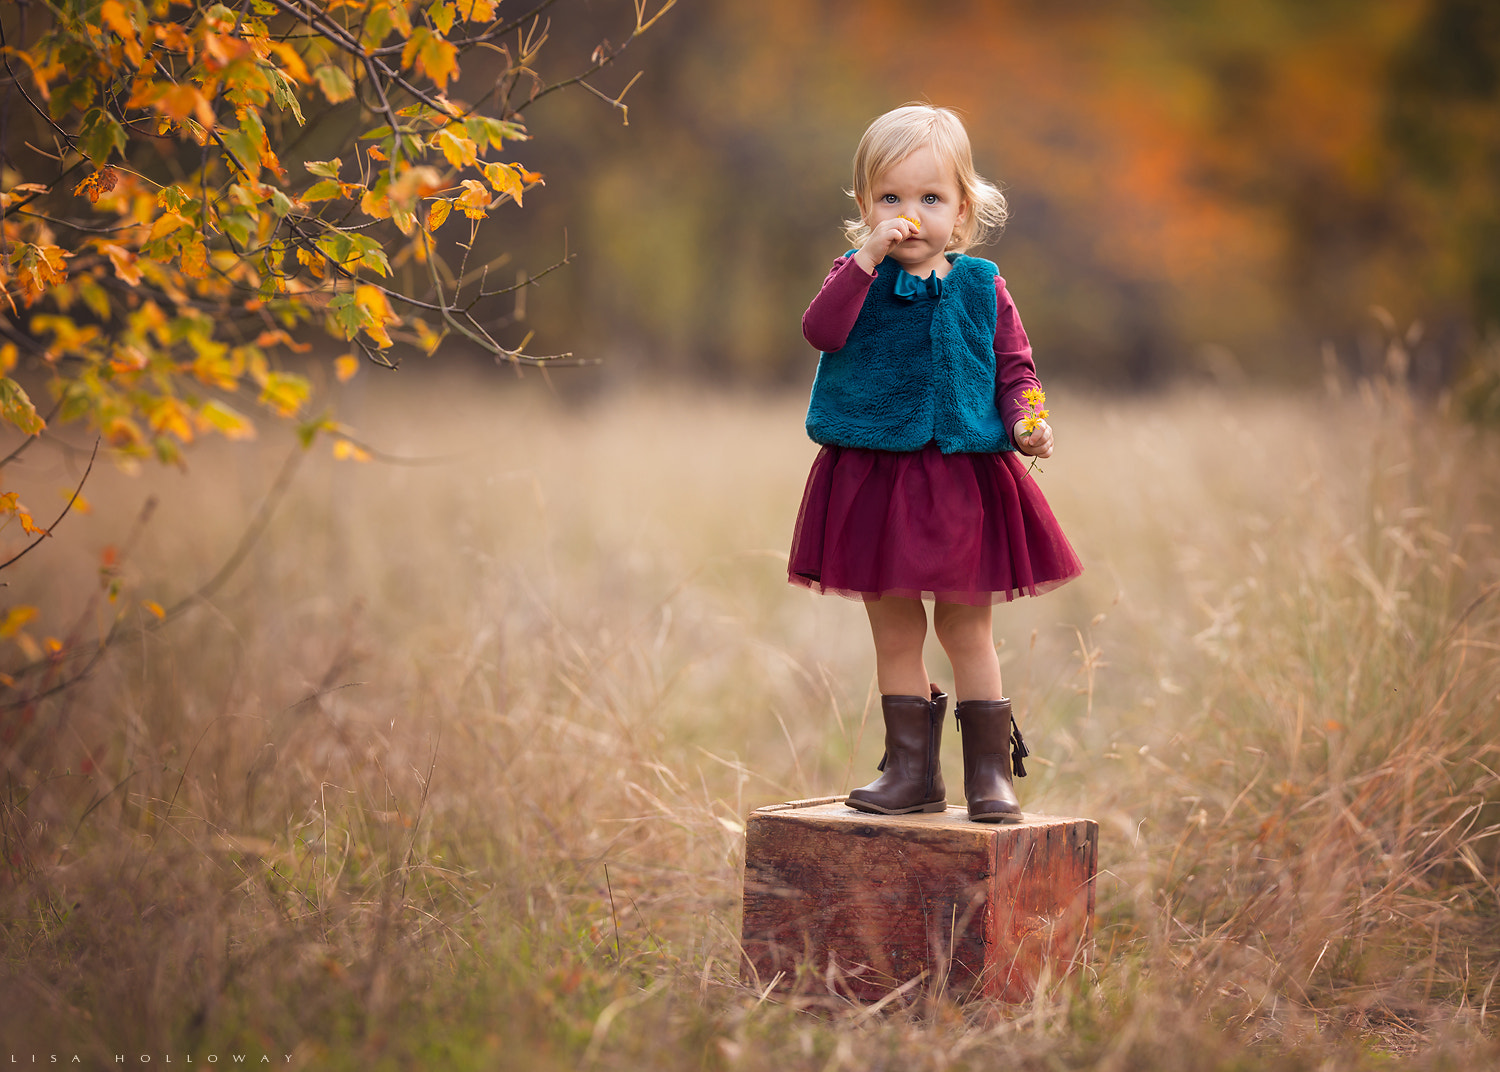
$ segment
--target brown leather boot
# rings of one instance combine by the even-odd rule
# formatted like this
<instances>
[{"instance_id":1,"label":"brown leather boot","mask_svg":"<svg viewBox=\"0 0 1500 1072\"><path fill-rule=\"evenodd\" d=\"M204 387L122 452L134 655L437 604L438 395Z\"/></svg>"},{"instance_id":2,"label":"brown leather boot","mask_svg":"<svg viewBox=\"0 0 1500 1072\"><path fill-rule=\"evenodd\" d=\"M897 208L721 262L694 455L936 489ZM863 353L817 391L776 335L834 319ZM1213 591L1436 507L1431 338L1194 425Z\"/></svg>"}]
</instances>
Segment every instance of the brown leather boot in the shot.
<instances>
[{"instance_id":1,"label":"brown leather boot","mask_svg":"<svg viewBox=\"0 0 1500 1072\"><path fill-rule=\"evenodd\" d=\"M919 812L943 812L946 808L945 788L939 765L939 754L947 697L933 684L930 699L912 695L881 696L886 733L886 752L878 768L883 772L875 781L850 793L845 802L849 807L863 811L891 815Z\"/></svg>"},{"instance_id":2,"label":"brown leather boot","mask_svg":"<svg viewBox=\"0 0 1500 1072\"><path fill-rule=\"evenodd\" d=\"M964 792L970 820L984 822L1016 822L1023 818L1012 780L1012 769L1017 777L1027 776L1022 760L1029 752L1012 718L1010 700L1003 699L964 701L956 705L955 714L961 736L964 761Z\"/></svg>"}]
</instances>

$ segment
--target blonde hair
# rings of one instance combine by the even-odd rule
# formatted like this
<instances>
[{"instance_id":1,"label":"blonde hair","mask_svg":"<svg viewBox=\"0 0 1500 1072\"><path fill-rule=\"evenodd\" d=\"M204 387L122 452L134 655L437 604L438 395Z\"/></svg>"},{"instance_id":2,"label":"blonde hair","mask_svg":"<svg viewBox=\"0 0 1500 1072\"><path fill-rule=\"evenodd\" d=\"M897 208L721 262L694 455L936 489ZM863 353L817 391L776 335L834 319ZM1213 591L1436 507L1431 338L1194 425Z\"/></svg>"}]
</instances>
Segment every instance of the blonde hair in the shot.
<instances>
[{"instance_id":1,"label":"blonde hair","mask_svg":"<svg viewBox=\"0 0 1500 1072\"><path fill-rule=\"evenodd\" d=\"M854 197L863 217L869 203L870 193L880 175L922 146L930 145L941 162L951 165L962 197L969 205L946 249L960 253L999 234L1009 214L1006 199L998 187L976 173L968 134L957 114L949 109L914 102L886 113L872 122L860 140L854 159L852 191L845 191ZM862 218L845 221L845 237L855 246L861 245L870 233Z\"/></svg>"}]
</instances>

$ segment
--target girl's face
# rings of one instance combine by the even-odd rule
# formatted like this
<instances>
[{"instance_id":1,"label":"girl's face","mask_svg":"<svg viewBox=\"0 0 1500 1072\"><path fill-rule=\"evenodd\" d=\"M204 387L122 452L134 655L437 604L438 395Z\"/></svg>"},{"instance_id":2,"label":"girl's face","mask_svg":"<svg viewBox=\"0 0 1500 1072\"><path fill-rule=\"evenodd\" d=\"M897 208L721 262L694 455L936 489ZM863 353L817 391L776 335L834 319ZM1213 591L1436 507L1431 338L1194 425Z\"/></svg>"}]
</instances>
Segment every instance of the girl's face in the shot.
<instances>
[{"instance_id":1,"label":"girl's face","mask_svg":"<svg viewBox=\"0 0 1500 1072\"><path fill-rule=\"evenodd\" d=\"M917 221L921 227L916 234L895 246L888 255L909 272L924 276L933 271L944 276L950 267L944 254L958 225L966 216L969 206L963 198L952 168L941 161L929 144L917 149L876 177L868 194L868 202L860 205L863 222L870 227L900 215Z\"/></svg>"}]
</instances>

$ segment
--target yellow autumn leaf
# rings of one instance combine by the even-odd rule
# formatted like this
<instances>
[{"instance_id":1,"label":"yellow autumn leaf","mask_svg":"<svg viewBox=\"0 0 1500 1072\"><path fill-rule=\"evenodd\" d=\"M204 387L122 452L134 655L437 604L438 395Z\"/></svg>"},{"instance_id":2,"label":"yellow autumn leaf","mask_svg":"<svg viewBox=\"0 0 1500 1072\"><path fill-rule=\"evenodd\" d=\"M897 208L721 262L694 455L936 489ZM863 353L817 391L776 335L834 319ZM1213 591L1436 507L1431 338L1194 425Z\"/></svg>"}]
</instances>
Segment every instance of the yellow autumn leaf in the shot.
<instances>
[{"instance_id":1,"label":"yellow autumn leaf","mask_svg":"<svg viewBox=\"0 0 1500 1072\"><path fill-rule=\"evenodd\" d=\"M334 363L336 379L340 382L346 382L358 372L359 362L357 358L351 354L345 354L336 358Z\"/></svg>"},{"instance_id":2,"label":"yellow autumn leaf","mask_svg":"<svg viewBox=\"0 0 1500 1072\"><path fill-rule=\"evenodd\" d=\"M371 457L369 453L347 439L339 438L334 440L332 449L333 455L337 460L354 460L360 462L367 462Z\"/></svg>"},{"instance_id":3,"label":"yellow autumn leaf","mask_svg":"<svg viewBox=\"0 0 1500 1072\"><path fill-rule=\"evenodd\" d=\"M185 216L175 212L167 212L156 218L153 224L147 242L153 242L173 232L189 223Z\"/></svg>"},{"instance_id":4,"label":"yellow autumn leaf","mask_svg":"<svg viewBox=\"0 0 1500 1072\"><path fill-rule=\"evenodd\" d=\"M365 313L368 319L363 326L364 330L376 343L379 348L384 349L391 346L392 342L385 325L392 322L399 322L399 318L394 314L384 293L374 285L364 284L355 289L355 305Z\"/></svg>"},{"instance_id":5,"label":"yellow autumn leaf","mask_svg":"<svg viewBox=\"0 0 1500 1072\"><path fill-rule=\"evenodd\" d=\"M427 228L429 232L435 231L447 220L452 208L452 201L439 199L430 206L427 219Z\"/></svg>"},{"instance_id":6,"label":"yellow autumn leaf","mask_svg":"<svg viewBox=\"0 0 1500 1072\"><path fill-rule=\"evenodd\" d=\"M510 195L518 205L522 203L524 189L520 176L511 166L499 163L490 163L485 166L484 175L496 192Z\"/></svg>"},{"instance_id":7,"label":"yellow autumn leaf","mask_svg":"<svg viewBox=\"0 0 1500 1072\"><path fill-rule=\"evenodd\" d=\"M189 419L190 412L173 396L165 396L155 400L146 407L149 426L156 432L174 435L184 442L191 442L194 435Z\"/></svg>"},{"instance_id":8,"label":"yellow autumn leaf","mask_svg":"<svg viewBox=\"0 0 1500 1072\"><path fill-rule=\"evenodd\" d=\"M200 279L206 278L208 273L207 252L205 244L201 239L196 237L182 248L180 261L182 270L185 275L191 278Z\"/></svg>"},{"instance_id":9,"label":"yellow autumn leaf","mask_svg":"<svg viewBox=\"0 0 1500 1072\"><path fill-rule=\"evenodd\" d=\"M475 164L477 160L477 147L474 141L456 132L455 128L450 126L439 131L434 138L434 146L440 149L447 160L453 167L461 169Z\"/></svg>"},{"instance_id":10,"label":"yellow autumn leaf","mask_svg":"<svg viewBox=\"0 0 1500 1072\"><path fill-rule=\"evenodd\" d=\"M114 267L117 278L126 285L132 287L138 286L143 278L137 264L137 255L132 251L111 243L104 243L98 248L107 255Z\"/></svg>"},{"instance_id":11,"label":"yellow autumn leaf","mask_svg":"<svg viewBox=\"0 0 1500 1072\"><path fill-rule=\"evenodd\" d=\"M412 318L411 325L418 335L418 342L426 354L430 356L434 353L448 332L446 328L441 332L436 331L424 320L420 318Z\"/></svg>"},{"instance_id":12,"label":"yellow autumn leaf","mask_svg":"<svg viewBox=\"0 0 1500 1072\"><path fill-rule=\"evenodd\" d=\"M142 600L141 606L149 612L159 620L164 620L166 613L165 609L157 602L153 600Z\"/></svg>"},{"instance_id":13,"label":"yellow autumn leaf","mask_svg":"<svg viewBox=\"0 0 1500 1072\"><path fill-rule=\"evenodd\" d=\"M441 89L445 89L447 83L457 72L457 48L428 26L418 26L412 30L402 50L401 67L412 67L419 73L426 74Z\"/></svg>"},{"instance_id":14,"label":"yellow autumn leaf","mask_svg":"<svg viewBox=\"0 0 1500 1072\"><path fill-rule=\"evenodd\" d=\"M495 17L498 0L457 0L456 7L459 14L467 21L489 21Z\"/></svg>"},{"instance_id":15,"label":"yellow autumn leaf","mask_svg":"<svg viewBox=\"0 0 1500 1072\"><path fill-rule=\"evenodd\" d=\"M462 183L465 192L456 199L456 205L471 219L478 220L486 217L490 197L489 193L482 184L476 180L466 179Z\"/></svg>"},{"instance_id":16,"label":"yellow autumn leaf","mask_svg":"<svg viewBox=\"0 0 1500 1072\"><path fill-rule=\"evenodd\" d=\"M230 440L239 440L254 439L256 432L253 423L246 417L227 405L217 400L211 400L202 406L198 414L198 421L201 428L215 430Z\"/></svg>"},{"instance_id":17,"label":"yellow autumn leaf","mask_svg":"<svg viewBox=\"0 0 1500 1072\"><path fill-rule=\"evenodd\" d=\"M268 372L263 383L259 401L273 409L281 416L294 416L310 395L310 385L305 378L297 374L280 372Z\"/></svg>"},{"instance_id":18,"label":"yellow autumn leaf","mask_svg":"<svg viewBox=\"0 0 1500 1072\"><path fill-rule=\"evenodd\" d=\"M383 188L366 190L361 199L361 209L365 214L378 219L390 218L391 214L389 199Z\"/></svg>"},{"instance_id":19,"label":"yellow autumn leaf","mask_svg":"<svg viewBox=\"0 0 1500 1072\"><path fill-rule=\"evenodd\" d=\"M18 605L11 608L0 622L0 639L8 639L14 637L28 623L37 616L38 610L35 606L27 605Z\"/></svg>"},{"instance_id":20,"label":"yellow autumn leaf","mask_svg":"<svg viewBox=\"0 0 1500 1072\"><path fill-rule=\"evenodd\" d=\"M457 47L434 33L422 46L418 54L416 67L418 71L426 74L441 89L445 89L448 81L458 73L457 56Z\"/></svg>"}]
</instances>

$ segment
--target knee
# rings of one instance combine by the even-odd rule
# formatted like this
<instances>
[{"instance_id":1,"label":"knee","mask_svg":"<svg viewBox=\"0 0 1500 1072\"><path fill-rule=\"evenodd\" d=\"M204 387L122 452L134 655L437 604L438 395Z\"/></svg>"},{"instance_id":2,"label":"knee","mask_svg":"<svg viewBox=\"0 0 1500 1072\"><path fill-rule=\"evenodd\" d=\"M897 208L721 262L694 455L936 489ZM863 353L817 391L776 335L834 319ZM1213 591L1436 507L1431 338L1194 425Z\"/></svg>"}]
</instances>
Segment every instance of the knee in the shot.
<instances>
[{"instance_id":1,"label":"knee","mask_svg":"<svg viewBox=\"0 0 1500 1072\"><path fill-rule=\"evenodd\" d=\"M898 621L883 623L874 630L874 640L878 650L895 653L921 650L924 644L926 631L925 622Z\"/></svg>"},{"instance_id":2,"label":"knee","mask_svg":"<svg viewBox=\"0 0 1500 1072\"><path fill-rule=\"evenodd\" d=\"M914 609L893 604L888 607L882 607L878 612L871 608L870 621L874 640L878 650L890 652L920 650L925 642L927 624L925 613L918 603Z\"/></svg>"},{"instance_id":3,"label":"knee","mask_svg":"<svg viewBox=\"0 0 1500 1072\"><path fill-rule=\"evenodd\" d=\"M941 614L934 617L934 632L943 648L949 655L970 653L981 650L993 650L993 642L990 623L987 616L963 614Z\"/></svg>"}]
</instances>

